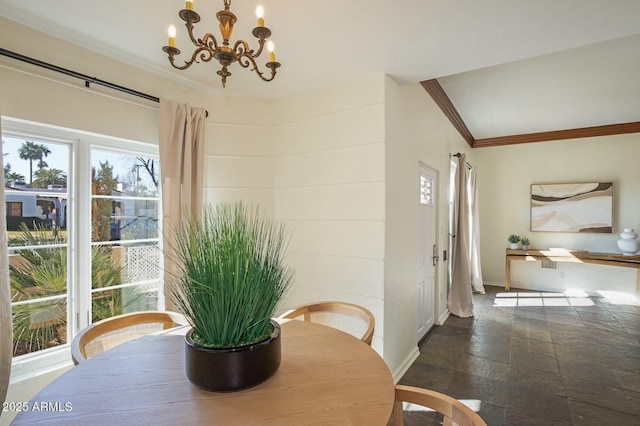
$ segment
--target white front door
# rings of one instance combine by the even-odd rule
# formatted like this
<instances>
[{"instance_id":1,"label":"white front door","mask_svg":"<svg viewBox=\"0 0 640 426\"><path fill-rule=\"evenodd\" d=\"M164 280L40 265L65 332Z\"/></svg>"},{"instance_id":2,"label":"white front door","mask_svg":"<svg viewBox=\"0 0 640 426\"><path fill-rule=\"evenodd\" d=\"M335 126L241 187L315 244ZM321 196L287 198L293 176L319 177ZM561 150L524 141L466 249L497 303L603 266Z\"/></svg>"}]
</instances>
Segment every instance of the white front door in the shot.
<instances>
[{"instance_id":1,"label":"white front door","mask_svg":"<svg viewBox=\"0 0 640 426\"><path fill-rule=\"evenodd\" d=\"M420 184L418 225L419 249L418 280L418 320L417 337L419 342L435 323L436 269L438 249L436 245L436 234L437 190L436 172L420 163L419 168L419 180Z\"/></svg>"}]
</instances>

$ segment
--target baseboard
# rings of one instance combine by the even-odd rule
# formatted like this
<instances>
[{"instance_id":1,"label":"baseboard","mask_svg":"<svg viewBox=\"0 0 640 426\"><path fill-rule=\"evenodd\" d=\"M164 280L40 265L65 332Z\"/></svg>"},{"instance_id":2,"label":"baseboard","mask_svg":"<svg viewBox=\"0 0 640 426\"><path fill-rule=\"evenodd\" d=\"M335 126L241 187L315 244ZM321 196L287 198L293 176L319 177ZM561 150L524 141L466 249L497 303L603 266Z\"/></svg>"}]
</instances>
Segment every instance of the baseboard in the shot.
<instances>
[{"instance_id":1,"label":"baseboard","mask_svg":"<svg viewBox=\"0 0 640 426\"><path fill-rule=\"evenodd\" d=\"M394 383L398 383L403 376L413 363L419 356L419 350L417 346L413 348L413 349L393 374Z\"/></svg>"},{"instance_id":2,"label":"baseboard","mask_svg":"<svg viewBox=\"0 0 640 426\"><path fill-rule=\"evenodd\" d=\"M437 325L443 325L446 320L449 317L450 313L448 310L445 310L438 319Z\"/></svg>"}]
</instances>

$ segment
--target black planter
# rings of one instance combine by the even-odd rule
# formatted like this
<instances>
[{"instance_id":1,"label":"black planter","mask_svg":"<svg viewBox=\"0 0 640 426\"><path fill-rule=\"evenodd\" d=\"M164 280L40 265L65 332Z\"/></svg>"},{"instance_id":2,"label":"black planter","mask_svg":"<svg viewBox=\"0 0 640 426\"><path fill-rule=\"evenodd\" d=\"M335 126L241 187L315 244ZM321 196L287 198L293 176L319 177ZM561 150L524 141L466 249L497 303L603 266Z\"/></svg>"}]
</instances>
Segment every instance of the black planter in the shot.
<instances>
[{"instance_id":1,"label":"black planter","mask_svg":"<svg viewBox=\"0 0 640 426\"><path fill-rule=\"evenodd\" d=\"M280 366L281 356L280 325L275 321L271 320L274 329L269 338L254 344L235 348L218 349L206 348L194 342L192 338L193 328L185 335L185 368L188 379L194 384L206 390L222 392L236 391L255 386L265 381L273 375Z\"/></svg>"}]
</instances>

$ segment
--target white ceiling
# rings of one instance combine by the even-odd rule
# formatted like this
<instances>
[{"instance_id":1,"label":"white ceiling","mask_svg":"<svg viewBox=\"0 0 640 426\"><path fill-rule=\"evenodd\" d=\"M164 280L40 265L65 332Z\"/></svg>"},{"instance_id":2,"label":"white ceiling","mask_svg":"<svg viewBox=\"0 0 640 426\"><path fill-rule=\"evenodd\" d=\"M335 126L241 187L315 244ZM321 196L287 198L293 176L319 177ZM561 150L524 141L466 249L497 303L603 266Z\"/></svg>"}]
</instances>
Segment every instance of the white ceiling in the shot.
<instances>
[{"instance_id":1,"label":"white ceiling","mask_svg":"<svg viewBox=\"0 0 640 426\"><path fill-rule=\"evenodd\" d=\"M0 0L0 15L96 51L140 66L214 94L268 98L279 98L338 84L348 84L369 73L386 73L402 84L437 78L455 105L475 138L479 138L640 120L640 13L640 0L274 0L231 1L231 9L238 17L233 39L242 38L256 45L250 31L255 26L254 7L260 1L265 9L265 25L271 28L278 61L283 63L274 82L264 83L246 69L233 65L226 89L222 89L215 63L197 64L185 71L173 70L161 49L167 42L166 27L172 22L178 29L176 46L186 53L189 49L186 31L176 12L185 6L182 0L117 0L99 1L59 0ZM193 4L203 19L195 28L195 34L218 33L215 13L222 8L222 0L195 0Z\"/></svg>"},{"instance_id":2,"label":"white ceiling","mask_svg":"<svg viewBox=\"0 0 640 426\"><path fill-rule=\"evenodd\" d=\"M438 80L456 107L475 139L623 123L640 121L640 34L619 39L589 45L533 58L444 77Z\"/></svg>"}]
</instances>

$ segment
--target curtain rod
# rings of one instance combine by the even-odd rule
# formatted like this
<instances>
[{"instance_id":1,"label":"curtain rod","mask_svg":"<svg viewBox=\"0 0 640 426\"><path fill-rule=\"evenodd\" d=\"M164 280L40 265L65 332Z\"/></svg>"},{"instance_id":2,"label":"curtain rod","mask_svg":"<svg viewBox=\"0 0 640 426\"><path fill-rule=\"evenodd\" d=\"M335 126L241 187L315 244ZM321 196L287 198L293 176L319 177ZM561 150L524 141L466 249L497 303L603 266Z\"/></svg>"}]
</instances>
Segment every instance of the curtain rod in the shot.
<instances>
[{"instance_id":1,"label":"curtain rod","mask_svg":"<svg viewBox=\"0 0 640 426\"><path fill-rule=\"evenodd\" d=\"M64 68L23 55L1 48L0 49L0 55L6 56L20 61L34 65L85 81L85 87L89 88L91 83L99 85L128 94L139 97L158 103L160 101L159 97L154 96L138 91L106 81ZM208 117L208 111L206 111L206 117Z\"/></svg>"},{"instance_id":2,"label":"curtain rod","mask_svg":"<svg viewBox=\"0 0 640 426\"><path fill-rule=\"evenodd\" d=\"M461 157L461 153L457 153L452 155L454 157L459 158ZM467 168L471 169L472 167L472 165L471 164L467 162L466 165L467 163Z\"/></svg>"}]
</instances>

